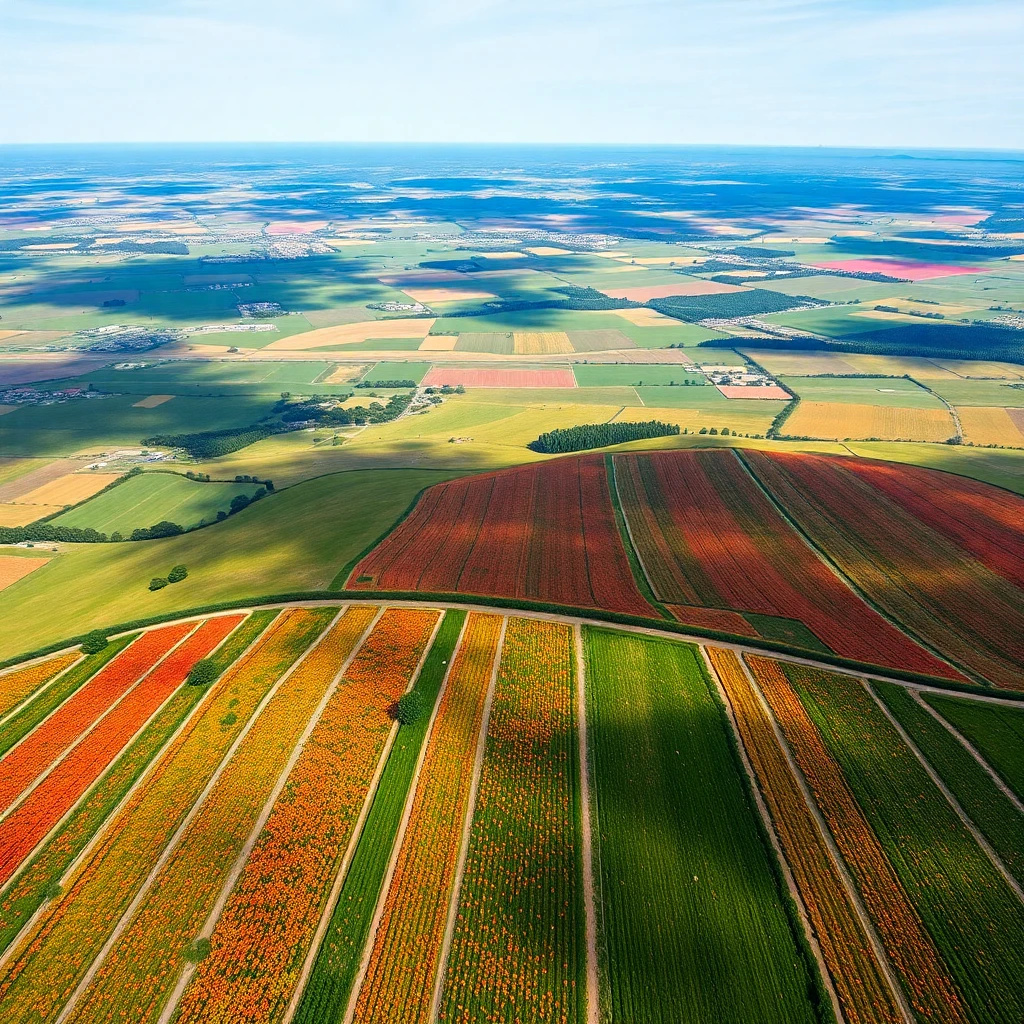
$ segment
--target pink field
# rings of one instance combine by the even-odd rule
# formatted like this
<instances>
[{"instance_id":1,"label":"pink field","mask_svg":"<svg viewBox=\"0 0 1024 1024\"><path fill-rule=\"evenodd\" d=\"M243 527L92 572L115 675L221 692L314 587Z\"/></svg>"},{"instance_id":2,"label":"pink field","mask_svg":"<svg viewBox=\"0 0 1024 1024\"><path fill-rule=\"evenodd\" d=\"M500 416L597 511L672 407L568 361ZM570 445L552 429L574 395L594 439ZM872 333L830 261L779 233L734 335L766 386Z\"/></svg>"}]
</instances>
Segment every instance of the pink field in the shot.
<instances>
[{"instance_id":1,"label":"pink field","mask_svg":"<svg viewBox=\"0 0 1024 1024\"><path fill-rule=\"evenodd\" d=\"M327 226L329 222L325 221L279 221L268 224L265 231L269 235L281 236L306 234L321 230Z\"/></svg>"},{"instance_id":2,"label":"pink field","mask_svg":"<svg viewBox=\"0 0 1024 1024\"><path fill-rule=\"evenodd\" d=\"M567 369L535 370L452 368L434 366L421 381L423 386L463 386L471 388L574 388L576 384L572 371Z\"/></svg>"},{"instance_id":3,"label":"pink field","mask_svg":"<svg viewBox=\"0 0 1024 1024\"><path fill-rule=\"evenodd\" d=\"M748 290L736 285L704 280L690 280L681 278L679 283L653 286L622 286L603 289L606 295L616 298L623 298L633 301L644 302L654 299L683 295L698 295L731 293Z\"/></svg>"},{"instance_id":4,"label":"pink field","mask_svg":"<svg viewBox=\"0 0 1024 1024\"><path fill-rule=\"evenodd\" d=\"M963 275L987 272L982 267L893 260L885 258L877 259L856 259L825 262L813 264L819 268L860 273L877 273L914 282L949 276Z\"/></svg>"},{"instance_id":5,"label":"pink field","mask_svg":"<svg viewBox=\"0 0 1024 1024\"><path fill-rule=\"evenodd\" d=\"M718 390L728 399L779 399L788 401L791 397L786 391L777 385L764 386L717 385Z\"/></svg>"}]
</instances>

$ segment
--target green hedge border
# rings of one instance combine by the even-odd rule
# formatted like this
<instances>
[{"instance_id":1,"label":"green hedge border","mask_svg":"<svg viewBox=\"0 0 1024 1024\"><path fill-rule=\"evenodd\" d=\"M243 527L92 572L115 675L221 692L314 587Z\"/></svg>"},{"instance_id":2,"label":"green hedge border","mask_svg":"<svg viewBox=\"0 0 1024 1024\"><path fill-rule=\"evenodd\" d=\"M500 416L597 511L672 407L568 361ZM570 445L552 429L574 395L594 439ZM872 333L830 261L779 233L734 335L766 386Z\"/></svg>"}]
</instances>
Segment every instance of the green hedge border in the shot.
<instances>
[{"instance_id":1,"label":"green hedge border","mask_svg":"<svg viewBox=\"0 0 1024 1024\"><path fill-rule=\"evenodd\" d=\"M650 629L671 639L675 636L692 636L704 641L738 644L768 654L777 653L871 675L896 682L911 682L949 691L1000 698L1024 703L1024 692L957 682L908 670L898 670L814 651L762 638L753 643L753 638L680 623L597 609L569 607L548 602L467 594L361 590L332 591L316 590L258 596L180 609L107 627L104 632L114 635L170 621L219 612L302 602L341 604L351 601L383 603L404 602L439 605L467 605L544 613L605 623ZM78 645L85 639L85 633L0 662L1 669Z\"/></svg>"}]
</instances>

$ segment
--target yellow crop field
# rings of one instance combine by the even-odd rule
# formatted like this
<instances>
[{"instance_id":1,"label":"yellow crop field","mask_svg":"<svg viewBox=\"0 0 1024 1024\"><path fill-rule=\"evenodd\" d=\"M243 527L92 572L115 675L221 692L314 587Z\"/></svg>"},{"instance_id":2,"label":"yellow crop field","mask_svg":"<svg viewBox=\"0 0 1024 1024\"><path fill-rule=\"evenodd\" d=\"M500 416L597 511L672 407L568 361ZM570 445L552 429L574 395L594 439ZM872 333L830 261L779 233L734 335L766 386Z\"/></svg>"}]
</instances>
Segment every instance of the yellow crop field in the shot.
<instances>
[{"instance_id":1,"label":"yellow crop field","mask_svg":"<svg viewBox=\"0 0 1024 1024\"><path fill-rule=\"evenodd\" d=\"M458 340L459 335L428 335L419 346L419 351L450 351L454 350Z\"/></svg>"},{"instance_id":2,"label":"yellow crop field","mask_svg":"<svg viewBox=\"0 0 1024 1024\"><path fill-rule=\"evenodd\" d=\"M1024 412L997 407L962 407L957 409L966 441L980 445L992 444L1017 447L1024 447ZM1020 414L1019 421L1013 414Z\"/></svg>"},{"instance_id":3,"label":"yellow crop field","mask_svg":"<svg viewBox=\"0 0 1024 1024\"><path fill-rule=\"evenodd\" d=\"M357 380L363 376L367 368L367 364L338 364L326 378L324 378L323 383L330 384L346 383Z\"/></svg>"},{"instance_id":4,"label":"yellow crop field","mask_svg":"<svg viewBox=\"0 0 1024 1024\"><path fill-rule=\"evenodd\" d=\"M298 351L357 343L373 339L394 338L425 338L434 322L433 318L397 318L354 323L324 328L280 339L267 345L263 351Z\"/></svg>"},{"instance_id":5,"label":"yellow crop field","mask_svg":"<svg viewBox=\"0 0 1024 1024\"><path fill-rule=\"evenodd\" d=\"M48 506L60 507L76 504L90 497L118 479L122 475L118 473L72 473L57 478L15 499L19 505Z\"/></svg>"},{"instance_id":6,"label":"yellow crop field","mask_svg":"<svg viewBox=\"0 0 1024 1024\"><path fill-rule=\"evenodd\" d=\"M842 358L847 363L853 367L856 373L867 373L882 376L901 376L905 375L925 379L956 379L956 374L938 363L926 358L845 353Z\"/></svg>"},{"instance_id":7,"label":"yellow crop field","mask_svg":"<svg viewBox=\"0 0 1024 1024\"><path fill-rule=\"evenodd\" d=\"M533 255L540 256L574 255L573 251L562 248L547 246L538 246L536 247L529 247L525 250Z\"/></svg>"},{"instance_id":8,"label":"yellow crop field","mask_svg":"<svg viewBox=\"0 0 1024 1024\"><path fill-rule=\"evenodd\" d=\"M146 397L134 403L132 407L150 409L155 408L173 399L176 396L168 395L155 394Z\"/></svg>"},{"instance_id":9,"label":"yellow crop field","mask_svg":"<svg viewBox=\"0 0 1024 1024\"><path fill-rule=\"evenodd\" d=\"M568 335L564 332L557 331L553 332L513 332L515 354L530 355L573 353L574 349Z\"/></svg>"},{"instance_id":10,"label":"yellow crop field","mask_svg":"<svg viewBox=\"0 0 1024 1024\"><path fill-rule=\"evenodd\" d=\"M952 418L946 409L918 409L867 405L801 401L782 429L786 434L827 439L867 439L929 441L938 442L944 441L956 433Z\"/></svg>"},{"instance_id":11,"label":"yellow crop field","mask_svg":"<svg viewBox=\"0 0 1024 1024\"><path fill-rule=\"evenodd\" d=\"M987 379L1024 379L1024 369L1013 364L1001 362L987 361L943 360L935 360L938 365L951 371L954 376Z\"/></svg>"},{"instance_id":12,"label":"yellow crop field","mask_svg":"<svg viewBox=\"0 0 1024 1024\"><path fill-rule=\"evenodd\" d=\"M50 559L44 558L31 558L9 555L0 555L0 592L26 576L46 563Z\"/></svg>"},{"instance_id":13,"label":"yellow crop field","mask_svg":"<svg viewBox=\"0 0 1024 1024\"><path fill-rule=\"evenodd\" d=\"M614 314L637 326L664 326L679 322L653 309L645 307L638 307L616 310Z\"/></svg>"},{"instance_id":14,"label":"yellow crop field","mask_svg":"<svg viewBox=\"0 0 1024 1024\"><path fill-rule=\"evenodd\" d=\"M8 503L0 503L0 527L8 527L23 526L49 515L55 514L63 510L63 506L28 505Z\"/></svg>"},{"instance_id":15,"label":"yellow crop field","mask_svg":"<svg viewBox=\"0 0 1024 1024\"><path fill-rule=\"evenodd\" d=\"M823 374L834 374L841 375L858 373L850 357L833 353L814 351L804 351L792 352L752 349L744 348L742 352L775 375L812 376Z\"/></svg>"}]
</instances>

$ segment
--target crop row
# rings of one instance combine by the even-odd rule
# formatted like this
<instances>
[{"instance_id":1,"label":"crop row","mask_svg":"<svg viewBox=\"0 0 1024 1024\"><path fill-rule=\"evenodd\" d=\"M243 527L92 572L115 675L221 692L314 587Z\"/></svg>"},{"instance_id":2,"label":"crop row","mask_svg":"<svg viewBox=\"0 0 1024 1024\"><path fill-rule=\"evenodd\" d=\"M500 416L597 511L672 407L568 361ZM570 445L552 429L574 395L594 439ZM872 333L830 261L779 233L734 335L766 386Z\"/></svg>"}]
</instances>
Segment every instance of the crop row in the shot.
<instances>
[{"instance_id":1,"label":"crop row","mask_svg":"<svg viewBox=\"0 0 1024 1024\"><path fill-rule=\"evenodd\" d=\"M817 824L777 742L770 719L754 693L736 653L710 647L706 650L731 703L740 735L768 807L784 855L790 867L847 1024L901 1024L903 1016Z\"/></svg>"},{"instance_id":2,"label":"crop row","mask_svg":"<svg viewBox=\"0 0 1024 1024\"><path fill-rule=\"evenodd\" d=\"M439 1021L576 1021L582 994L584 971L578 817L578 758L574 723L571 630L562 624L515 618L508 623L489 721L484 757L439 1016Z\"/></svg>"},{"instance_id":3,"label":"crop row","mask_svg":"<svg viewBox=\"0 0 1024 1024\"><path fill-rule=\"evenodd\" d=\"M453 481L428 489L408 518L356 567L347 586L392 590L447 591L530 599L644 615L654 612L637 590L619 534L602 457L590 456L507 470L496 474Z\"/></svg>"},{"instance_id":4,"label":"crop row","mask_svg":"<svg viewBox=\"0 0 1024 1024\"><path fill-rule=\"evenodd\" d=\"M973 745L1019 799L1024 800L1024 709L1005 707L931 693L923 694L923 699L949 722Z\"/></svg>"},{"instance_id":5,"label":"crop row","mask_svg":"<svg viewBox=\"0 0 1024 1024\"><path fill-rule=\"evenodd\" d=\"M186 686L179 688L42 847L19 872L0 900L0 952L6 949L87 845L110 814L115 810L155 756L207 692L200 687ZM247 649L278 613L274 610L253 612L212 658L221 673Z\"/></svg>"},{"instance_id":6,"label":"crop row","mask_svg":"<svg viewBox=\"0 0 1024 1024\"><path fill-rule=\"evenodd\" d=\"M968 1021L968 1012L954 986L947 967L865 814L859 805L841 769L829 751L778 663L752 655L747 659L757 681L776 718L859 889L892 964L898 972L914 1011L926 1019Z\"/></svg>"},{"instance_id":7,"label":"crop row","mask_svg":"<svg viewBox=\"0 0 1024 1024\"><path fill-rule=\"evenodd\" d=\"M880 609L938 650L995 684L1018 689L1024 684L1024 592L964 552L960 547L921 522L838 462L814 456L750 451L743 456L758 477L812 539Z\"/></svg>"},{"instance_id":8,"label":"crop row","mask_svg":"<svg viewBox=\"0 0 1024 1024\"><path fill-rule=\"evenodd\" d=\"M425 714L400 727L380 778L353 857L340 887L294 1018L296 1024L331 1024L343 1018L371 925L415 769L431 718ZM465 611L447 611L414 686L425 708L434 708L449 663L455 652L466 617Z\"/></svg>"},{"instance_id":9,"label":"crop row","mask_svg":"<svg viewBox=\"0 0 1024 1024\"><path fill-rule=\"evenodd\" d=\"M726 721L695 648L681 643L585 627L587 717L593 782L594 843L600 893L599 959L604 1019L642 1024L676 1021L721 1020L795 1024L827 1019L827 1010L807 998L815 989L816 970L809 955L802 955L798 921L787 912L782 885L773 868L773 853L760 825Z\"/></svg>"},{"instance_id":10,"label":"crop row","mask_svg":"<svg viewBox=\"0 0 1024 1024\"><path fill-rule=\"evenodd\" d=\"M195 627L195 623L182 623L145 632L126 650L106 666L0 761L0 812L7 810L24 790L45 771L103 715L137 683L176 644Z\"/></svg>"},{"instance_id":11,"label":"crop row","mask_svg":"<svg viewBox=\"0 0 1024 1024\"><path fill-rule=\"evenodd\" d=\"M78 869L63 892L24 939L0 984L0 1018L32 1024L54 1020L115 928L163 850L207 784L223 758L272 686L325 627L333 611L296 609L283 612L255 646L214 684L202 710L176 738L110 823L96 847Z\"/></svg>"},{"instance_id":12,"label":"crop row","mask_svg":"<svg viewBox=\"0 0 1024 1024\"><path fill-rule=\"evenodd\" d=\"M697 603L799 620L835 652L854 659L924 672L948 673L948 667L886 622L824 564L779 514L730 450L618 455L616 465L625 467L624 477L632 480L633 496L650 504L665 541L641 553L645 564L651 567L667 550L675 566L668 571L672 578L686 577ZM632 517L636 506L631 501L628 514Z\"/></svg>"},{"instance_id":13,"label":"crop row","mask_svg":"<svg viewBox=\"0 0 1024 1024\"><path fill-rule=\"evenodd\" d=\"M1008 1022L1024 1020L1024 992L1018 982L1024 965L1020 936L1024 934L1024 905L1000 874L925 769L863 686L849 678L811 670L790 669L791 677L830 752L841 767L858 802L945 961L964 1001L979 1021Z\"/></svg>"},{"instance_id":14,"label":"crop row","mask_svg":"<svg viewBox=\"0 0 1024 1024\"><path fill-rule=\"evenodd\" d=\"M930 766L940 777L971 821L980 831L1018 883L1024 883L1024 816L996 784L990 775L956 738L902 686L878 683L874 685L875 692L910 737Z\"/></svg>"},{"instance_id":15,"label":"crop row","mask_svg":"<svg viewBox=\"0 0 1024 1024\"><path fill-rule=\"evenodd\" d=\"M240 1020L279 1021L285 1012L320 918L331 881L345 852L392 724L387 708L402 694L432 621L423 618L408 624L409 655L392 661L392 671L360 674L342 681L325 706L280 794L213 931L209 956L202 961L181 1002L178 1012L183 1020L223 1021ZM375 610L352 609L349 631L366 629ZM403 627L401 622L384 621L379 628ZM380 642L372 637L366 642L374 648Z\"/></svg>"},{"instance_id":16,"label":"crop row","mask_svg":"<svg viewBox=\"0 0 1024 1024\"><path fill-rule=\"evenodd\" d=\"M129 634L111 640L101 652L86 656L62 675L22 704L0 727L0 758L4 755L112 659L137 638L138 634Z\"/></svg>"},{"instance_id":17,"label":"crop row","mask_svg":"<svg viewBox=\"0 0 1024 1024\"><path fill-rule=\"evenodd\" d=\"M373 609L361 608L348 610L281 683L225 766L153 881L123 931L99 967L68 1020L72 1024L119 1020L129 1011L134 1021L156 1020L179 973L186 965L190 942L201 933L248 838L303 733L342 666L372 619Z\"/></svg>"},{"instance_id":18,"label":"crop row","mask_svg":"<svg viewBox=\"0 0 1024 1024\"><path fill-rule=\"evenodd\" d=\"M1024 538L1021 533L1024 522L1024 497L965 477L902 464L856 459L848 461L849 467L859 476L928 526L954 542L990 568L1024 590Z\"/></svg>"},{"instance_id":19,"label":"crop row","mask_svg":"<svg viewBox=\"0 0 1024 1024\"><path fill-rule=\"evenodd\" d=\"M17 668L0 675L0 716L6 716L40 687L71 666L82 657L77 650L44 660L23 668Z\"/></svg>"},{"instance_id":20,"label":"crop row","mask_svg":"<svg viewBox=\"0 0 1024 1024\"><path fill-rule=\"evenodd\" d=\"M12 813L0 823L0 886L7 882L25 857L100 776L123 748L184 680L197 660L208 655L242 619L240 615L216 617L205 622L146 677L127 693L114 712L106 716L46 777Z\"/></svg>"},{"instance_id":21,"label":"crop row","mask_svg":"<svg viewBox=\"0 0 1024 1024\"><path fill-rule=\"evenodd\" d=\"M420 773L411 813L373 944L353 1020L379 1022L428 1022L473 772L473 766L489 679L498 644L502 620L498 616L472 613L440 702Z\"/></svg>"}]
</instances>

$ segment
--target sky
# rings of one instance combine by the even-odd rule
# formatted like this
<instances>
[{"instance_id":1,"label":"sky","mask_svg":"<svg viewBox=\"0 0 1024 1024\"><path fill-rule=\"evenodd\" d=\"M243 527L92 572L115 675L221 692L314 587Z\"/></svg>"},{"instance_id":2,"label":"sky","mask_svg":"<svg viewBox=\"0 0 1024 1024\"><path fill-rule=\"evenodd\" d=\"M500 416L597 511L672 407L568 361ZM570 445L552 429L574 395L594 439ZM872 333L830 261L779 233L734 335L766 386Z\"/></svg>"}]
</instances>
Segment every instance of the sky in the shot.
<instances>
[{"instance_id":1,"label":"sky","mask_svg":"<svg viewBox=\"0 0 1024 1024\"><path fill-rule=\"evenodd\" d=\"M1024 0L355 0L0 0L0 143L65 142L248 141L567 142L974 148L1024 149Z\"/></svg>"}]
</instances>

